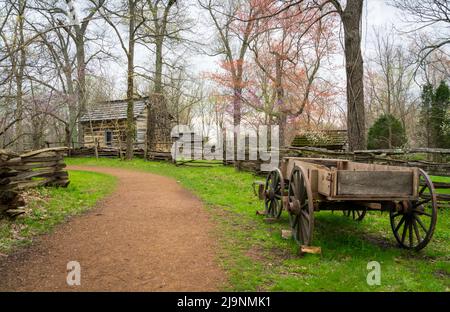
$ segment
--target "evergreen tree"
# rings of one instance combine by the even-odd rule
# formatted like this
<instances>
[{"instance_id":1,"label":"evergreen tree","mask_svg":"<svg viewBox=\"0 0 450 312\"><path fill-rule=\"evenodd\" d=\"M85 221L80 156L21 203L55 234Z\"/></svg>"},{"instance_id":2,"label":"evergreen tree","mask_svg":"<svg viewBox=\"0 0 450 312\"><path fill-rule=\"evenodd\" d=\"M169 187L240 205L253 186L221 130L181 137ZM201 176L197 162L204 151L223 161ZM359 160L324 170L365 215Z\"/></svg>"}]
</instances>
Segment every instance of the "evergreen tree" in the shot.
<instances>
[{"instance_id":1,"label":"evergreen tree","mask_svg":"<svg viewBox=\"0 0 450 312\"><path fill-rule=\"evenodd\" d=\"M368 137L368 149L381 149L396 148L404 146L407 142L405 130L402 125L400 121L390 114L386 114L379 117L372 126L369 130Z\"/></svg>"},{"instance_id":2,"label":"evergreen tree","mask_svg":"<svg viewBox=\"0 0 450 312\"><path fill-rule=\"evenodd\" d=\"M421 98L422 98L421 113L420 121L424 131L424 139L427 147L450 148L450 143L449 132L450 124L449 112L450 108L450 90L445 81L441 81L440 85L434 91L432 85L428 84L423 86Z\"/></svg>"},{"instance_id":3,"label":"evergreen tree","mask_svg":"<svg viewBox=\"0 0 450 312\"><path fill-rule=\"evenodd\" d=\"M431 111L432 119L433 130L433 134L435 138L435 147L445 148L449 147L450 140L446 131L448 127L447 123L450 121L447 118L447 113L450 108L449 104L450 102L450 89L444 81L441 81L440 85L436 90L434 95L434 99Z\"/></svg>"},{"instance_id":4,"label":"evergreen tree","mask_svg":"<svg viewBox=\"0 0 450 312\"><path fill-rule=\"evenodd\" d=\"M432 131L431 120L432 120L431 115L431 110L433 99L433 86L430 84L425 84L422 89L421 100L422 98L420 117L420 121L423 131L423 135L426 146L430 147L434 146Z\"/></svg>"}]
</instances>

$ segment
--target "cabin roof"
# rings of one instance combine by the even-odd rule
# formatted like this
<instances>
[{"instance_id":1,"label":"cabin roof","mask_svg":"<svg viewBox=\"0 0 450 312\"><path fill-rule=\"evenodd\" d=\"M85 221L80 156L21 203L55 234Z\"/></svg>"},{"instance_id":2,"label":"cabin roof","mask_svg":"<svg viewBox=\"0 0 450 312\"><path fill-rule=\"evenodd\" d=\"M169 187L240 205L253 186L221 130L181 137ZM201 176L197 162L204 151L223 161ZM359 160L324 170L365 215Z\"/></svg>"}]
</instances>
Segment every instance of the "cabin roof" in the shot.
<instances>
[{"instance_id":1,"label":"cabin roof","mask_svg":"<svg viewBox=\"0 0 450 312\"><path fill-rule=\"evenodd\" d=\"M118 120L127 118L127 99L123 100L119 100L100 102L96 103L87 109L87 111L80 117L80 121L83 122L105 120ZM135 99L134 102L134 118L138 117L144 110L148 101L148 96L143 98Z\"/></svg>"},{"instance_id":2,"label":"cabin roof","mask_svg":"<svg viewBox=\"0 0 450 312\"><path fill-rule=\"evenodd\" d=\"M292 142L291 141L291 146L298 147L315 147L331 149L342 149L347 142L347 130L319 130L317 131L309 131L296 135Z\"/></svg>"}]
</instances>

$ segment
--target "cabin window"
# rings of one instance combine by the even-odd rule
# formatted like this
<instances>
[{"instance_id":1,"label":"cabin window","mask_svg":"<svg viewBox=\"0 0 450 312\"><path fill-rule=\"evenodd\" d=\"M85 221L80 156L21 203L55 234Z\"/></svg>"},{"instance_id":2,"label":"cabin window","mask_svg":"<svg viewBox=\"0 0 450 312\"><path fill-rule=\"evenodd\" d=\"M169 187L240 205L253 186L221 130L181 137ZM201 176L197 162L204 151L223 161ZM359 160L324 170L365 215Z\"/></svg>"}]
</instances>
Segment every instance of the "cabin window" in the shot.
<instances>
[{"instance_id":1,"label":"cabin window","mask_svg":"<svg viewBox=\"0 0 450 312\"><path fill-rule=\"evenodd\" d=\"M112 144L113 134L111 130L106 130L105 133L105 141L107 146L112 146Z\"/></svg>"}]
</instances>

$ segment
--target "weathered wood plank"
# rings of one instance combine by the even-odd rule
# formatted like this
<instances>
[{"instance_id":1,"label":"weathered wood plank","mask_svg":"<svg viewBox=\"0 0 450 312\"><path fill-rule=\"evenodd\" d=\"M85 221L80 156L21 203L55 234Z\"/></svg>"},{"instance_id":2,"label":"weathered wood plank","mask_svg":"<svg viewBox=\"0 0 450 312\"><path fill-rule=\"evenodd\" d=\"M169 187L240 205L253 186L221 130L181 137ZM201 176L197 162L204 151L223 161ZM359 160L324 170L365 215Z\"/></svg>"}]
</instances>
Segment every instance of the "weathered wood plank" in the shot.
<instances>
[{"instance_id":1,"label":"weathered wood plank","mask_svg":"<svg viewBox=\"0 0 450 312\"><path fill-rule=\"evenodd\" d=\"M403 194L406 196L413 194L413 172L395 171L345 171L337 171L337 195L380 195L378 196L387 195L385 196Z\"/></svg>"},{"instance_id":2,"label":"weathered wood plank","mask_svg":"<svg viewBox=\"0 0 450 312\"><path fill-rule=\"evenodd\" d=\"M25 153L20 155L21 158L25 158L34 156L36 155L53 153L62 152L68 150L68 148L66 147L56 147L52 148L48 148L32 151Z\"/></svg>"}]
</instances>

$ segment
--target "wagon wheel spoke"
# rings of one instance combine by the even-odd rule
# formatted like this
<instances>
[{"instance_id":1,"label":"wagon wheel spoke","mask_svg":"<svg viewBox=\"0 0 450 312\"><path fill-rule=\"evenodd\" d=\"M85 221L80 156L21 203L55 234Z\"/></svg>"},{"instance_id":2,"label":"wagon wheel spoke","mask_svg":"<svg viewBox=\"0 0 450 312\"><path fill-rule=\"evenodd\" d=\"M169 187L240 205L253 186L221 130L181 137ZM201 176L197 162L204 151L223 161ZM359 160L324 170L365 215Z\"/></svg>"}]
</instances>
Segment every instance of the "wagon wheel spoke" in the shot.
<instances>
[{"instance_id":1,"label":"wagon wheel spoke","mask_svg":"<svg viewBox=\"0 0 450 312\"><path fill-rule=\"evenodd\" d=\"M408 224L409 224L408 230L409 234L409 247L412 248L413 246L413 233L412 224L412 220L413 219L409 220Z\"/></svg>"},{"instance_id":2,"label":"wagon wheel spoke","mask_svg":"<svg viewBox=\"0 0 450 312\"><path fill-rule=\"evenodd\" d=\"M305 210L301 210L302 215L308 220L309 223L310 218L309 214Z\"/></svg>"},{"instance_id":3,"label":"wagon wheel spoke","mask_svg":"<svg viewBox=\"0 0 450 312\"><path fill-rule=\"evenodd\" d=\"M425 226L420 218L421 217L415 216L414 217L414 218L419 224L425 232L426 233L428 232L426 226Z\"/></svg>"},{"instance_id":4,"label":"wagon wheel spoke","mask_svg":"<svg viewBox=\"0 0 450 312\"><path fill-rule=\"evenodd\" d=\"M295 174L293 175L292 184L293 194L295 198L299 198L300 196L298 188L298 181L297 174Z\"/></svg>"},{"instance_id":5,"label":"wagon wheel spoke","mask_svg":"<svg viewBox=\"0 0 450 312\"><path fill-rule=\"evenodd\" d=\"M297 198L301 201L304 197L304 190L303 179L300 174L297 174L297 189L298 193Z\"/></svg>"},{"instance_id":6,"label":"wagon wheel spoke","mask_svg":"<svg viewBox=\"0 0 450 312\"><path fill-rule=\"evenodd\" d=\"M276 202L276 200L272 200L271 209L271 216L274 217L276 213L277 200Z\"/></svg>"},{"instance_id":7,"label":"wagon wheel spoke","mask_svg":"<svg viewBox=\"0 0 450 312\"><path fill-rule=\"evenodd\" d=\"M279 201L275 200L274 201L274 206L273 213L273 217L277 217L279 210Z\"/></svg>"},{"instance_id":8,"label":"wagon wheel spoke","mask_svg":"<svg viewBox=\"0 0 450 312\"><path fill-rule=\"evenodd\" d=\"M417 222L414 216L413 221L414 230L418 243L420 243L422 241L419 230L417 226Z\"/></svg>"},{"instance_id":9,"label":"wagon wheel spoke","mask_svg":"<svg viewBox=\"0 0 450 312\"><path fill-rule=\"evenodd\" d=\"M427 216L431 218L432 216L432 215L426 212L418 211L414 211L415 214L423 215Z\"/></svg>"},{"instance_id":10,"label":"wagon wheel spoke","mask_svg":"<svg viewBox=\"0 0 450 312\"><path fill-rule=\"evenodd\" d=\"M394 230L395 233L397 233L401 226L404 222L406 218L405 214L404 216L403 214L402 217L400 221L397 225L395 229Z\"/></svg>"},{"instance_id":11,"label":"wagon wheel spoke","mask_svg":"<svg viewBox=\"0 0 450 312\"><path fill-rule=\"evenodd\" d=\"M277 188L278 180L278 175L274 172L273 171L273 175L274 177L272 178L271 185L271 189L275 192Z\"/></svg>"},{"instance_id":12,"label":"wagon wheel spoke","mask_svg":"<svg viewBox=\"0 0 450 312\"><path fill-rule=\"evenodd\" d=\"M294 228L295 228L295 226L298 222L299 215L291 215L291 227Z\"/></svg>"},{"instance_id":13,"label":"wagon wheel spoke","mask_svg":"<svg viewBox=\"0 0 450 312\"><path fill-rule=\"evenodd\" d=\"M422 201L418 201L418 202L413 204L413 208L415 208L431 201L432 200L431 196L430 198L428 198Z\"/></svg>"},{"instance_id":14,"label":"wagon wheel spoke","mask_svg":"<svg viewBox=\"0 0 450 312\"><path fill-rule=\"evenodd\" d=\"M292 231L293 236L295 240L298 240L299 220L299 215L294 215L293 220L291 225Z\"/></svg>"},{"instance_id":15,"label":"wagon wheel spoke","mask_svg":"<svg viewBox=\"0 0 450 312\"><path fill-rule=\"evenodd\" d=\"M427 190L427 184L426 184L424 185L423 185L419 192L419 195L422 195L425 190L426 188Z\"/></svg>"},{"instance_id":16,"label":"wagon wheel spoke","mask_svg":"<svg viewBox=\"0 0 450 312\"><path fill-rule=\"evenodd\" d=\"M403 227L403 231L401 239L402 244L404 244L405 239L408 226L408 220L405 219L405 223Z\"/></svg>"},{"instance_id":17,"label":"wagon wheel spoke","mask_svg":"<svg viewBox=\"0 0 450 312\"><path fill-rule=\"evenodd\" d=\"M309 237L308 233L309 225L306 221L305 219L301 218L301 230L301 241L304 245L304 243L309 241Z\"/></svg>"}]
</instances>

